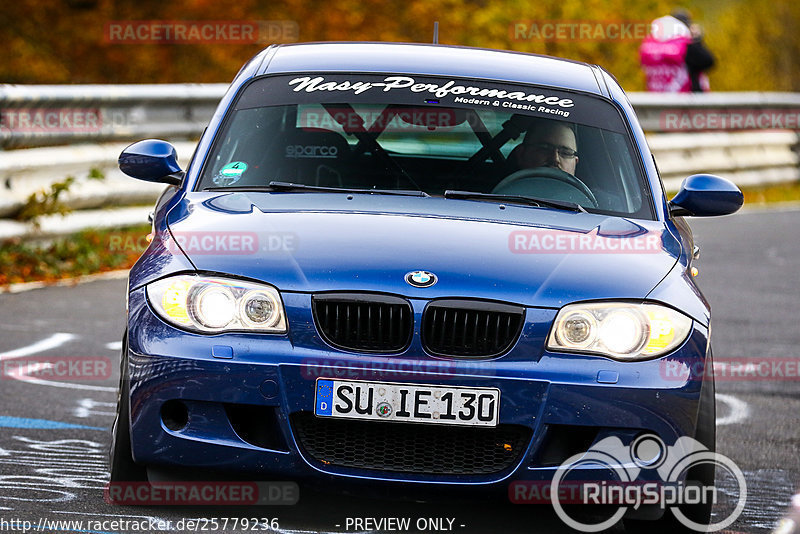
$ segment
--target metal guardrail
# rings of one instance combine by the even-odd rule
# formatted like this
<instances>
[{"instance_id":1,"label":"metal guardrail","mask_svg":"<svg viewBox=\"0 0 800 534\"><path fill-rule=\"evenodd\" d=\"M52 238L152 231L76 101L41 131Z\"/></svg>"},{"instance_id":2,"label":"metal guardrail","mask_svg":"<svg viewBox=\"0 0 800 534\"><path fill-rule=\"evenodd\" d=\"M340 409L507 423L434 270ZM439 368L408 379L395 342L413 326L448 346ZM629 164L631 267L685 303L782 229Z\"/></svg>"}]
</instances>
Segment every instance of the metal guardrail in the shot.
<instances>
[{"instance_id":1,"label":"metal guardrail","mask_svg":"<svg viewBox=\"0 0 800 534\"><path fill-rule=\"evenodd\" d=\"M701 133L664 133L648 134L648 143L656 159L666 191L676 192L679 188L681 181L689 175L701 172L720 175L731 180L741 187L800 180L800 158L796 150L798 135L792 131L744 131Z\"/></svg>"},{"instance_id":2,"label":"metal guardrail","mask_svg":"<svg viewBox=\"0 0 800 534\"><path fill-rule=\"evenodd\" d=\"M203 132L228 84L23 86L0 84L0 195L0 219L14 213L29 194L69 175L79 178L67 201L75 208L125 205L151 201L160 189L124 178L116 167L116 157L125 144L142 138L159 137L174 141L183 159L191 154L195 139ZM666 187L674 191L684 177L697 172L717 172L741 185L797 180L800 176L797 148L800 124L800 93L721 93L687 94L629 93L629 98L637 113L660 168ZM81 180L93 168L101 170L108 178L104 184ZM779 131L755 131L766 126L779 127ZM708 131L696 131L696 126L705 126ZM758 117L768 119L760 124L754 122Z\"/></svg>"},{"instance_id":3,"label":"metal guardrail","mask_svg":"<svg viewBox=\"0 0 800 534\"><path fill-rule=\"evenodd\" d=\"M18 211L30 194L48 188L52 183L70 176L78 179L63 198L65 204L74 209L85 209L112 206L122 206L153 203L164 186L159 184L142 182L126 176L118 169L117 160L121 151L129 142L94 144L81 144L65 146L32 148L0 152L0 218L11 216ZM185 168L196 144L191 141L174 141L181 166ZM106 179L102 181L86 179L91 170L99 171Z\"/></svg>"},{"instance_id":4,"label":"metal guardrail","mask_svg":"<svg viewBox=\"0 0 800 534\"><path fill-rule=\"evenodd\" d=\"M173 139L186 139L198 137L206 126L228 85L222 84L106 85L0 85L0 148L33 147L89 142L98 143L119 140L133 140L149 137L167 137Z\"/></svg>"},{"instance_id":5,"label":"metal guardrail","mask_svg":"<svg viewBox=\"0 0 800 534\"><path fill-rule=\"evenodd\" d=\"M657 93L634 92L627 95L635 110L643 129L647 132L679 132L784 129L795 130L800 129L800 93L765 92Z\"/></svg>"},{"instance_id":6,"label":"metal guardrail","mask_svg":"<svg viewBox=\"0 0 800 534\"><path fill-rule=\"evenodd\" d=\"M119 140L133 140L146 137L168 137L172 139L187 139L199 136L212 115L218 102L227 88L227 84L103 85L0 85L0 148L31 147L88 142L103 142ZM800 129L800 93L755 93L740 92L691 94L627 93L644 129L649 132L686 132L679 120L701 111L712 118L723 118L722 122L703 129L726 131L733 129L745 129L746 124L725 124L724 118L739 113L767 111L795 116L795 123L786 125L787 129ZM765 128L763 124L752 129Z\"/></svg>"}]
</instances>

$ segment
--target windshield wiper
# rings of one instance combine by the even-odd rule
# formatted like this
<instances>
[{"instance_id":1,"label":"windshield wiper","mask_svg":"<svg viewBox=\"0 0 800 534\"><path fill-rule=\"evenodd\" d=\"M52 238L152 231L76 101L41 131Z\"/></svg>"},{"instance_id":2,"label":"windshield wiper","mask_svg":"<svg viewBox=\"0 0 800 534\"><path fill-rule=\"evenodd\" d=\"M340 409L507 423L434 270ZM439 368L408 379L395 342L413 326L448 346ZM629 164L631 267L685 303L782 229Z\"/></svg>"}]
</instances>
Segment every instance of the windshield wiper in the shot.
<instances>
[{"instance_id":1,"label":"windshield wiper","mask_svg":"<svg viewBox=\"0 0 800 534\"><path fill-rule=\"evenodd\" d=\"M509 202L531 205L541 207L545 207L586 213L586 211L581 205L572 202L538 198L518 195L496 194L467 191L448 190L444 192L444 198L461 199L468 199L494 201Z\"/></svg>"},{"instance_id":2,"label":"windshield wiper","mask_svg":"<svg viewBox=\"0 0 800 534\"><path fill-rule=\"evenodd\" d=\"M429 197L430 195L420 190L367 189L353 188L343 188L307 185L285 182L273 181L267 186L248 186L247 188L226 186L220 187L210 187L204 188L204 191L243 191L274 192L278 191L285 192L304 192L302 191L317 192L344 193L394 195L424 197Z\"/></svg>"}]
</instances>

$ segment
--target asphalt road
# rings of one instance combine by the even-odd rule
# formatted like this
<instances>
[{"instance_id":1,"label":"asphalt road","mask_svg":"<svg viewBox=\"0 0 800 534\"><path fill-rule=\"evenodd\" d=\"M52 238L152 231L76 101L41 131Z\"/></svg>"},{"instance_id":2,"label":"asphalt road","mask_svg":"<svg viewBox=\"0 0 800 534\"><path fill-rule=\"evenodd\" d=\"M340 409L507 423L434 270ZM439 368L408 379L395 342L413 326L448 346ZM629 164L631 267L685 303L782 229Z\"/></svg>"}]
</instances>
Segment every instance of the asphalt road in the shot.
<instances>
[{"instance_id":1,"label":"asphalt road","mask_svg":"<svg viewBox=\"0 0 800 534\"><path fill-rule=\"evenodd\" d=\"M49 379L34 381L5 376L0 381L0 531L22 531L26 523L43 526L39 531L78 531L76 527L61 527L44 521L96 521L80 527L85 532L158 531L164 522L192 518L277 517L281 532L371 531L368 525L347 529L347 518L409 517L413 526L421 518L439 518L442 524L426 523L424 531L483 532L543 532L568 531L544 506L477 503L461 505L402 503L341 496L302 496L298 506L221 508L128 507L105 504L102 491L108 477L105 461L116 396L118 345L124 326L124 280L90 282L73 287L54 287L0 296L0 364L7 365L30 356L87 359L99 363L99 379L76 382ZM712 336L716 360L760 357L797 363L800 338L797 315L800 310L800 241L795 230L800 226L800 207L774 211L747 211L725 218L690 221L702 250L699 283L713 307ZM796 376L718 380L718 452L730 456L743 471L749 487L745 511L728 531L763 532L773 528L800 482L800 379ZM106 520L137 521L126 530L97 522ZM104 361L113 372L103 375ZM206 523L206 531L223 532ZM253 530L229 527L228 532Z\"/></svg>"}]
</instances>

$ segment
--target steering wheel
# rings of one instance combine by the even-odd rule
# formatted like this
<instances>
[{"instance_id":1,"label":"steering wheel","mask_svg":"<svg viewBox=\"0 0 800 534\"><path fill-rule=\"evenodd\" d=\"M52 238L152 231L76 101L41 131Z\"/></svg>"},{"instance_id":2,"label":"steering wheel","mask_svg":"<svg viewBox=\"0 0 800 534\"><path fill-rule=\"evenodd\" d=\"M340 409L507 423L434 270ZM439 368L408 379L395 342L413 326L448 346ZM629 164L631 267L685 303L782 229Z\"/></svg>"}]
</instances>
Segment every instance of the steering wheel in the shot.
<instances>
[{"instance_id":1,"label":"steering wheel","mask_svg":"<svg viewBox=\"0 0 800 534\"><path fill-rule=\"evenodd\" d=\"M512 184L519 182L526 179L540 178L552 180L566 184L577 190L591 202L593 207L597 207L598 203L596 197L585 183L575 176L557 168L551 167L538 167L519 170L506 177L493 188L492 193L501 193Z\"/></svg>"}]
</instances>

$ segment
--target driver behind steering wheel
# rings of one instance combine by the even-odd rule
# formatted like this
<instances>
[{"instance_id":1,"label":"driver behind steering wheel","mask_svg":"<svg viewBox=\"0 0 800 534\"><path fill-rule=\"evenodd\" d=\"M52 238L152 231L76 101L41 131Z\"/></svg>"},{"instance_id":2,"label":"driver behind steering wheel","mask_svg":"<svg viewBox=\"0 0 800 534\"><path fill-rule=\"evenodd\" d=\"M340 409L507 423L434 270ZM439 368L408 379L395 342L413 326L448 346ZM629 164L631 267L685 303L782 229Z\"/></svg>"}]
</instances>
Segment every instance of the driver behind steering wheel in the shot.
<instances>
[{"instance_id":1,"label":"driver behind steering wheel","mask_svg":"<svg viewBox=\"0 0 800 534\"><path fill-rule=\"evenodd\" d=\"M509 155L508 162L517 169L496 184L491 193L522 196L571 202L583 206L597 207L597 199L589 187L574 174L578 162L577 139L571 124L558 121L538 119L529 127L523 140Z\"/></svg>"},{"instance_id":2,"label":"driver behind steering wheel","mask_svg":"<svg viewBox=\"0 0 800 534\"><path fill-rule=\"evenodd\" d=\"M553 167L573 175L578 162L577 143L575 133L567 123L549 120L540 120L528 129L523 141L515 152L515 159L512 163L516 164L517 169L523 169L541 167Z\"/></svg>"}]
</instances>

